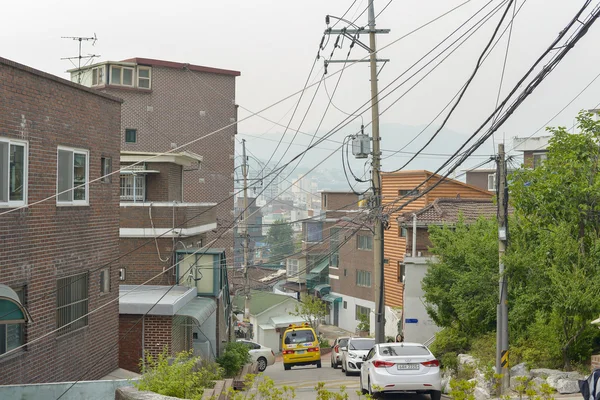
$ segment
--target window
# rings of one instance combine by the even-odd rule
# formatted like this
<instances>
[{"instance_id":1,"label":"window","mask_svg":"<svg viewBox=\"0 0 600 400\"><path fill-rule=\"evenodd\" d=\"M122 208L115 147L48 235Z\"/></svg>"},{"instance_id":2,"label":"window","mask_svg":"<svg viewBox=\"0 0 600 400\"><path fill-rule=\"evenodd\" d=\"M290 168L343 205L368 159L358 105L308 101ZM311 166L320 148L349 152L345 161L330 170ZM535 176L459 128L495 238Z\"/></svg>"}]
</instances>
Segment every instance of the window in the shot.
<instances>
[{"instance_id":1,"label":"window","mask_svg":"<svg viewBox=\"0 0 600 400\"><path fill-rule=\"evenodd\" d=\"M327 194L323 194L322 197L323 202L322 207L323 209L327 209Z\"/></svg>"},{"instance_id":2,"label":"window","mask_svg":"<svg viewBox=\"0 0 600 400\"><path fill-rule=\"evenodd\" d=\"M547 160L547 153L545 152L541 152L543 153L533 153L533 168L535 168L539 167L542 163L543 161Z\"/></svg>"},{"instance_id":3,"label":"window","mask_svg":"<svg viewBox=\"0 0 600 400\"><path fill-rule=\"evenodd\" d=\"M110 84L115 85L128 86L133 87L133 79L134 69L130 67L118 66L111 66L110 71Z\"/></svg>"},{"instance_id":4,"label":"window","mask_svg":"<svg viewBox=\"0 0 600 400\"><path fill-rule=\"evenodd\" d=\"M372 243L373 237L369 235L363 235L359 234L358 236L357 234L357 248L360 250L372 250Z\"/></svg>"},{"instance_id":5,"label":"window","mask_svg":"<svg viewBox=\"0 0 600 400\"><path fill-rule=\"evenodd\" d=\"M340 239L339 241L340 235L340 228L331 228L330 245L330 267L337 268L339 265L339 257Z\"/></svg>"},{"instance_id":6,"label":"window","mask_svg":"<svg viewBox=\"0 0 600 400\"><path fill-rule=\"evenodd\" d=\"M100 292L102 293L106 293L110 292L110 268L105 268L100 271Z\"/></svg>"},{"instance_id":7,"label":"window","mask_svg":"<svg viewBox=\"0 0 600 400\"><path fill-rule=\"evenodd\" d=\"M145 175L139 175L129 174L127 175L120 175L120 200L125 201L145 201Z\"/></svg>"},{"instance_id":8,"label":"window","mask_svg":"<svg viewBox=\"0 0 600 400\"><path fill-rule=\"evenodd\" d=\"M151 69L148 67L138 67L138 87L141 88L146 89L150 89L151 87Z\"/></svg>"},{"instance_id":9,"label":"window","mask_svg":"<svg viewBox=\"0 0 600 400\"><path fill-rule=\"evenodd\" d=\"M137 141L137 130L135 129L126 129L125 132L125 142L128 143L136 143Z\"/></svg>"},{"instance_id":10,"label":"window","mask_svg":"<svg viewBox=\"0 0 600 400\"><path fill-rule=\"evenodd\" d=\"M368 317L370 314L370 308L361 306L360 305L356 305L355 308L355 318L358 322L360 320L359 317L361 315L365 315Z\"/></svg>"},{"instance_id":11,"label":"window","mask_svg":"<svg viewBox=\"0 0 600 400\"><path fill-rule=\"evenodd\" d=\"M57 196L57 203L88 204L89 174L89 152L85 150L78 150L58 147Z\"/></svg>"},{"instance_id":12,"label":"window","mask_svg":"<svg viewBox=\"0 0 600 400\"><path fill-rule=\"evenodd\" d=\"M357 286L367 287L371 287L371 272L368 271L358 270L356 272L356 282Z\"/></svg>"},{"instance_id":13,"label":"window","mask_svg":"<svg viewBox=\"0 0 600 400\"><path fill-rule=\"evenodd\" d=\"M403 190L399 190L399 196L405 197L404 196L408 197L411 196L413 197L418 195L419 193L420 192L416 189L401 189Z\"/></svg>"},{"instance_id":14,"label":"window","mask_svg":"<svg viewBox=\"0 0 600 400\"><path fill-rule=\"evenodd\" d=\"M27 196L27 142L9 140L0 138L0 205L16 206L25 204Z\"/></svg>"},{"instance_id":15,"label":"window","mask_svg":"<svg viewBox=\"0 0 600 400\"><path fill-rule=\"evenodd\" d=\"M12 350L24 344L25 328L25 323L18 323L16 324L0 324L0 354L3 354ZM25 305L24 298L24 288L18 289L13 289L17 294L22 305Z\"/></svg>"},{"instance_id":16,"label":"window","mask_svg":"<svg viewBox=\"0 0 600 400\"><path fill-rule=\"evenodd\" d=\"M287 276L290 277L294 277L298 275L298 268L299 260L297 259L287 259Z\"/></svg>"},{"instance_id":17,"label":"window","mask_svg":"<svg viewBox=\"0 0 600 400\"><path fill-rule=\"evenodd\" d=\"M488 191L495 191L496 189L496 175L495 173L493 174L488 174Z\"/></svg>"},{"instance_id":18,"label":"window","mask_svg":"<svg viewBox=\"0 0 600 400\"><path fill-rule=\"evenodd\" d=\"M346 309L347 309L347 301L343 301L343 308Z\"/></svg>"},{"instance_id":19,"label":"window","mask_svg":"<svg viewBox=\"0 0 600 400\"><path fill-rule=\"evenodd\" d=\"M404 283L405 277L405 264L399 261L398 264L397 277L398 275L398 282Z\"/></svg>"},{"instance_id":20,"label":"window","mask_svg":"<svg viewBox=\"0 0 600 400\"><path fill-rule=\"evenodd\" d=\"M59 335L74 331L88 325L88 318L86 314L88 313L88 272L84 273L64 278L57 279L57 310L56 314L57 328L63 328L58 331Z\"/></svg>"},{"instance_id":21,"label":"window","mask_svg":"<svg viewBox=\"0 0 600 400\"><path fill-rule=\"evenodd\" d=\"M322 241L322 222L305 222L305 241L310 242L318 242Z\"/></svg>"},{"instance_id":22,"label":"window","mask_svg":"<svg viewBox=\"0 0 600 400\"><path fill-rule=\"evenodd\" d=\"M400 227L399 232L399 237L407 238L406 237L408 236L408 232L407 228L403 227Z\"/></svg>"},{"instance_id":23,"label":"window","mask_svg":"<svg viewBox=\"0 0 600 400\"><path fill-rule=\"evenodd\" d=\"M102 66L98 67L92 68L92 86L101 85L104 83L104 66Z\"/></svg>"},{"instance_id":24,"label":"window","mask_svg":"<svg viewBox=\"0 0 600 400\"><path fill-rule=\"evenodd\" d=\"M101 160L101 181L104 183L110 183L112 180L112 158L108 157L102 157Z\"/></svg>"}]
</instances>

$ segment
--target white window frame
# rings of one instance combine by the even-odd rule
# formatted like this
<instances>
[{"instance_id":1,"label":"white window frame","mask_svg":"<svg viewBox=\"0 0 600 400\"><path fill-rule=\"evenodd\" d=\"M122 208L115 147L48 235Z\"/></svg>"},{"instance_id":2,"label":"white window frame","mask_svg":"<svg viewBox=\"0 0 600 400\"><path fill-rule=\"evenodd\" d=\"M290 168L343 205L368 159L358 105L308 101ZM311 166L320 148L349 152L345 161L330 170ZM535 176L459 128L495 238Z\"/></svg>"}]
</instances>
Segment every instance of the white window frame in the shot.
<instances>
[{"instance_id":1,"label":"white window frame","mask_svg":"<svg viewBox=\"0 0 600 400\"><path fill-rule=\"evenodd\" d=\"M370 271L360 270L356 270L356 285L360 287L371 287L371 273Z\"/></svg>"},{"instance_id":2,"label":"white window frame","mask_svg":"<svg viewBox=\"0 0 600 400\"><path fill-rule=\"evenodd\" d=\"M137 87L144 90L148 90L152 89L152 68L150 67L142 66L138 66L137 73L137 81L136 83ZM142 70L147 70L149 74L149 78L141 77L139 75L139 71L141 71ZM148 80L148 87L143 87L139 84L141 79L144 80Z\"/></svg>"},{"instance_id":3,"label":"white window frame","mask_svg":"<svg viewBox=\"0 0 600 400\"><path fill-rule=\"evenodd\" d=\"M80 206L89 206L89 177L90 155L89 150L61 146L57 146L57 159L56 196L56 201L58 206L71 206L75 205ZM85 200L74 200L74 195L72 195L72 199L67 201L63 200L59 200L59 161L59 151L69 151L73 153L73 159L72 174L73 180L71 190L72 193L77 185L75 185L74 158L75 154L82 154L86 156L85 187Z\"/></svg>"},{"instance_id":4,"label":"white window frame","mask_svg":"<svg viewBox=\"0 0 600 400\"><path fill-rule=\"evenodd\" d=\"M357 237L357 249L359 250L372 251L373 249L373 237L369 235L364 235L358 234ZM366 241L368 245L370 242L370 247L366 246L367 247L363 247L363 244L361 244L361 238L366 238Z\"/></svg>"},{"instance_id":5,"label":"white window frame","mask_svg":"<svg viewBox=\"0 0 600 400\"><path fill-rule=\"evenodd\" d=\"M496 189L496 173L492 173L494 174L488 174L487 179L487 190L490 191L495 191ZM492 186L490 186L490 185L490 180L491 178Z\"/></svg>"},{"instance_id":6,"label":"white window frame","mask_svg":"<svg viewBox=\"0 0 600 400\"><path fill-rule=\"evenodd\" d=\"M110 66L110 75L109 79L110 85L129 87L134 87L135 85L136 77L136 73L135 68L129 66L125 66L116 64ZM132 76L132 78L131 85L127 85L123 83L123 81L124 69L131 70ZM120 68L120 83L113 83L113 69L116 68Z\"/></svg>"},{"instance_id":7,"label":"white window frame","mask_svg":"<svg viewBox=\"0 0 600 400\"><path fill-rule=\"evenodd\" d=\"M0 200L0 208L4 208L17 207L27 205L28 197L28 142L26 141L4 138L0 137L0 142L7 144L7 153L6 158L7 162L6 169L6 179L7 201ZM23 190L23 200L10 200L9 192L10 188L10 148L12 145L24 147L24 153Z\"/></svg>"},{"instance_id":8,"label":"white window frame","mask_svg":"<svg viewBox=\"0 0 600 400\"><path fill-rule=\"evenodd\" d=\"M299 260L297 259L287 259L286 272L288 277L295 277L298 275L299 271Z\"/></svg>"},{"instance_id":9,"label":"white window frame","mask_svg":"<svg viewBox=\"0 0 600 400\"><path fill-rule=\"evenodd\" d=\"M145 174L120 174L120 201L138 201L142 202L145 200L146 178ZM129 181L130 179L131 183L127 186L123 185L124 181ZM132 194L131 195L127 193L127 190L131 190ZM134 189L134 180L135 182L135 192Z\"/></svg>"},{"instance_id":10,"label":"white window frame","mask_svg":"<svg viewBox=\"0 0 600 400\"><path fill-rule=\"evenodd\" d=\"M534 152L532 155L532 162L533 168L536 168L540 166L542 161L543 162L546 161L548 156L547 152ZM540 163L536 165L536 157L538 157L540 161Z\"/></svg>"},{"instance_id":11,"label":"white window frame","mask_svg":"<svg viewBox=\"0 0 600 400\"><path fill-rule=\"evenodd\" d=\"M106 75L105 72L105 67L104 65L92 68L92 81L91 86L97 86L104 85L104 80ZM96 83L94 83L94 78L96 78ZM101 74L98 73L101 72Z\"/></svg>"}]
</instances>

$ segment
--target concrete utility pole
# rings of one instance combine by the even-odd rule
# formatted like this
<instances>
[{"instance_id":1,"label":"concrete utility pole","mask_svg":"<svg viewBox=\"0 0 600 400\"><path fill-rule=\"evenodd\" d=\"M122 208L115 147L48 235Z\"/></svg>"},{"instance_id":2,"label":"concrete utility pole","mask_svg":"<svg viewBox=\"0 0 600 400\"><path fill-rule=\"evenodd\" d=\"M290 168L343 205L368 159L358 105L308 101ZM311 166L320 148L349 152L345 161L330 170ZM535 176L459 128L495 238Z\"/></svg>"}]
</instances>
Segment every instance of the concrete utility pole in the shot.
<instances>
[{"instance_id":1,"label":"concrete utility pole","mask_svg":"<svg viewBox=\"0 0 600 400\"><path fill-rule=\"evenodd\" d=\"M371 95L372 126L373 151L372 156L372 176L375 212L379 214L381 209L381 185L380 164L381 158L379 128L378 85L375 21L374 0L370 0L368 13L369 21L370 65ZM384 276L384 234L382 221L380 216L376 214L375 223L375 228L373 244L374 260L375 333L375 337L376 343L385 343Z\"/></svg>"},{"instance_id":2,"label":"concrete utility pole","mask_svg":"<svg viewBox=\"0 0 600 400\"><path fill-rule=\"evenodd\" d=\"M248 224L247 220L248 216L248 207L247 184L248 167L245 144L246 140L242 138L242 152L243 162L242 166L243 180L243 189L244 197L243 208L244 206L243 215L242 232L244 239L243 257L244 257L243 265L244 279L244 292L245 298L244 317L244 321L248 322L250 318L250 292L248 270L249 256L248 258L249 244Z\"/></svg>"},{"instance_id":3,"label":"concrete utility pole","mask_svg":"<svg viewBox=\"0 0 600 400\"><path fill-rule=\"evenodd\" d=\"M323 32L327 35L335 34L342 35L370 53L369 59L346 60L330 60L326 63L370 62L370 67L372 126L372 139L373 143L372 160L373 199L371 203L376 214L375 223L375 230L373 242L374 262L374 275L375 327L375 339L377 343L385 343L384 278L384 263L383 226L380 214L381 210L381 187L380 166L381 158L379 128L379 120L377 66L378 62L388 63L389 59L377 59L376 46L376 34L388 34L390 29L376 29L374 6L374 0L369 0L368 16L369 20L368 29L359 28L353 23L343 19L332 16L328 16L326 20L328 25L331 18L348 23L356 28L333 29L329 28ZM358 35L365 32L369 32L369 47L358 40Z\"/></svg>"},{"instance_id":4,"label":"concrete utility pole","mask_svg":"<svg viewBox=\"0 0 600 400\"><path fill-rule=\"evenodd\" d=\"M503 257L506 250L506 245L508 236L507 217L508 192L506 186L506 165L504 144L498 144L498 164L496 180L498 191L498 211L499 267L499 303L497 309L497 338L496 361L496 373L503 375L502 379L501 392L505 392L508 389L510 380L508 358L509 358L508 345L508 307L507 292L508 288L505 276L505 267L503 263Z\"/></svg>"}]
</instances>

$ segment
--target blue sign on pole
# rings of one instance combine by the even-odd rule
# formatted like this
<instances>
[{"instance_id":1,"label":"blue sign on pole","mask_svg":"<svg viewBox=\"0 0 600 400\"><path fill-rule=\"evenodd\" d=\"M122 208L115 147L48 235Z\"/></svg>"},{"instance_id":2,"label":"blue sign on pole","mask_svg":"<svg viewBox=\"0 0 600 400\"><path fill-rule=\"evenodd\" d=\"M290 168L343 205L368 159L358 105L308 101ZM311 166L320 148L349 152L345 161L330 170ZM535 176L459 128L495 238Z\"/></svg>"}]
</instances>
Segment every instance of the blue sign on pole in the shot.
<instances>
[{"instance_id":1,"label":"blue sign on pole","mask_svg":"<svg viewBox=\"0 0 600 400\"><path fill-rule=\"evenodd\" d=\"M406 320L405 318L405 323L418 323L418 319L413 319L407 318Z\"/></svg>"}]
</instances>

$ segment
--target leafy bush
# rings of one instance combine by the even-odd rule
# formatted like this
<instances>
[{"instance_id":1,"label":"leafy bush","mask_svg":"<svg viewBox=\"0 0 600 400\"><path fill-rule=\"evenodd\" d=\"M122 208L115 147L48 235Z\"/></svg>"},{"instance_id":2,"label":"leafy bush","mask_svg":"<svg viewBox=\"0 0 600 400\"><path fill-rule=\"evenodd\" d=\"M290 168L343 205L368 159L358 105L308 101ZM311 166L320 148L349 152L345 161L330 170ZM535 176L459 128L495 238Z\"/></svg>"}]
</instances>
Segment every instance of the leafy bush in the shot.
<instances>
[{"instance_id":1,"label":"leafy bush","mask_svg":"<svg viewBox=\"0 0 600 400\"><path fill-rule=\"evenodd\" d=\"M251 359L248 348L245 344L238 342L231 342L227 344L222 355L216 360L223 370L226 377L234 377L238 375L245 364L249 363Z\"/></svg>"},{"instance_id":2,"label":"leafy bush","mask_svg":"<svg viewBox=\"0 0 600 400\"><path fill-rule=\"evenodd\" d=\"M357 326L357 330L360 331L365 332L369 332L370 330L370 324L369 315L360 313L358 316L359 322Z\"/></svg>"},{"instance_id":3,"label":"leafy bush","mask_svg":"<svg viewBox=\"0 0 600 400\"><path fill-rule=\"evenodd\" d=\"M464 353L469 349L469 339L460 331L453 326L444 329L436 333L436 336L434 341L430 347L431 352L441 361L443 367L449 369L456 370L458 365L457 360L457 354Z\"/></svg>"},{"instance_id":4,"label":"leafy bush","mask_svg":"<svg viewBox=\"0 0 600 400\"><path fill-rule=\"evenodd\" d=\"M215 381L221 379L222 369L213 363L202 365L200 357L192 357L193 351L178 353L172 363L169 362L170 357L166 346L162 353L155 358L151 355L147 355L145 364L140 362L142 375L139 381L134 385L140 390L145 390L154 392L163 395L194 400L201 399L205 388L210 388L214 387Z\"/></svg>"},{"instance_id":5,"label":"leafy bush","mask_svg":"<svg viewBox=\"0 0 600 400\"><path fill-rule=\"evenodd\" d=\"M328 339L322 336L320 336L319 339L319 346L322 348L330 348L331 346L331 345Z\"/></svg>"},{"instance_id":6,"label":"leafy bush","mask_svg":"<svg viewBox=\"0 0 600 400\"><path fill-rule=\"evenodd\" d=\"M478 366L481 370L485 370L495 366L496 352L496 332L491 332L472 340L471 347L469 354L473 355L475 359L479 362Z\"/></svg>"},{"instance_id":7,"label":"leafy bush","mask_svg":"<svg viewBox=\"0 0 600 400\"><path fill-rule=\"evenodd\" d=\"M466 380L459 379L459 380L452 379L450 382L451 391L450 392L450 398L457 400L475 400L474 392L477 382L475 381L470 382Z\"/></svg>"}]
</instances>

